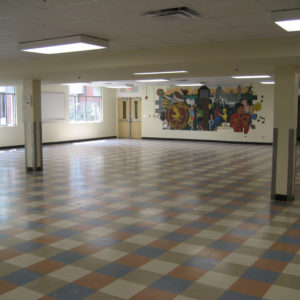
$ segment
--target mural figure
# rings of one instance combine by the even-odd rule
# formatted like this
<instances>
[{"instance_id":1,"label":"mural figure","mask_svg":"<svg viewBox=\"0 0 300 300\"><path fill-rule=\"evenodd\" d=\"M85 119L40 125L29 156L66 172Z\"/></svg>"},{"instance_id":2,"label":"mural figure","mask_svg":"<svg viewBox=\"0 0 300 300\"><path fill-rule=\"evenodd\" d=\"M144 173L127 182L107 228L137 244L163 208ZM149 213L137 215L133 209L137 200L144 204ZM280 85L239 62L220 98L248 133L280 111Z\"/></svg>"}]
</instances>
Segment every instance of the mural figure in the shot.
<instances>
[{"instance_id":1,"label":"mural figure","mask_svg":"<svg viewBox=\"0 0 300 300\"><path fill-rule=\"evenodd\" d=\"M157 94L160 98L155 102L156 106L155 112L158 113L163 125L163 129L180 130L207 131L216 131L227 128L239 133L248 134L249 130L257 129L254 122L258 122L263 125L266 121L263 116L257 116L257 112L262 111L263 96L262 94L259 102L251 84L248 88L235 87L227 88L219 86L215 89L210 89L204 85L197 90L172 88L165 91L162 89L157 89Z\"/></svg>"},{"instance_id":2,"label":"mural figure","mask_svg":"<svg viewBox=\"0 0 300 300\"><path fill-rule=\"evenodd\" d=\"M232 114L230 118L230 127L233 127L235 133L236 132L243 132L246 134L248 133L250 126L251 118L250 114L246 113L245 114L244 107L242 104L238 104L236 113Z\"/></svg>"}]
</instances>

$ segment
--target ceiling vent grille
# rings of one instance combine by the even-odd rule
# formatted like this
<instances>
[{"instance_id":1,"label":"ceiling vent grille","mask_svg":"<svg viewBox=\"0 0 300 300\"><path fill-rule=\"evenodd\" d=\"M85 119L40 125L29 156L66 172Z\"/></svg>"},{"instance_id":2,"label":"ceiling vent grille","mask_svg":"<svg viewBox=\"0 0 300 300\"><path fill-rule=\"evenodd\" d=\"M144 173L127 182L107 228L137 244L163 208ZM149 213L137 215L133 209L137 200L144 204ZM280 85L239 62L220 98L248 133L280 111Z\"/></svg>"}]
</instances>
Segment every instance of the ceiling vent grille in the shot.
<instances>
[{"instance_id":1,"label":"ceiling vent grille","mask_svg":"<svg viewBox=\"0 0 300 300\"><path fill-rule=\"evenodd\" d=\"M161 19L171 20L186 19L192 19L199 18L200 14L194 10L191 9L187 7L175 7L177 8L173 8L158 10L150 11L143 14L144 16L156 18Z\"/></svg>"}]
</instances>

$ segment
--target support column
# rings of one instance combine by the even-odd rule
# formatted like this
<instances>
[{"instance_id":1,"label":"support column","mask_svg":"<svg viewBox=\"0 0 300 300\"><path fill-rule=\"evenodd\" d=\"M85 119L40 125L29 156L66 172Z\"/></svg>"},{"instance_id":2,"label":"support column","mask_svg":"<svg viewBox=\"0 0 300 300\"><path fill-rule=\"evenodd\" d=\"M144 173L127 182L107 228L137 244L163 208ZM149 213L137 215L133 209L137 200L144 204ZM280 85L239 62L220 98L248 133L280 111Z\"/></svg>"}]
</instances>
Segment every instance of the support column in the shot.
<instances>
[{"instance_id":1,"label":"support column","mask_svg":"<svg viewBox=\"0 0 300 300\"><path fill-rule=\"evenodd\" d=\"M41 117L41 80L24 80L23 83L23 118L24 122L25 152L25 166L27 171L40 171L43 169L42 148L42 140Z\"/></svg>"},{"instance_id":2,"label":"support column","mask_svg":"<svg viewBox=\"0 0 300 300\"><path fill-rule=\"evenodd\" d=\"M296 158L297 123L298 99L298 75L295 66L282 66L275 68L275 84L274 115L273 148L272 175L272 181L271 198L274 200L294 200Z\"/></svg>"}]
</instances>

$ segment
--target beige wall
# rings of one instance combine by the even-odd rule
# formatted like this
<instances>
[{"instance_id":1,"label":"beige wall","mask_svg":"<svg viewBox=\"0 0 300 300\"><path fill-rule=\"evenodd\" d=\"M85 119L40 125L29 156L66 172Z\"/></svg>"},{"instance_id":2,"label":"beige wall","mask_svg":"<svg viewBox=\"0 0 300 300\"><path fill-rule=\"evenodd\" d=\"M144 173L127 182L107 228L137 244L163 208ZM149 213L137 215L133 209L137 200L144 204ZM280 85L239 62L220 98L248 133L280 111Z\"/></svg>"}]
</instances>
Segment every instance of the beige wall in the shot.
<instances>
[{"instance_id":1,"label":"beige wall","mask_svg":"<svg viewBox=\"0 0 300 300\"><path fill-rule=\"evenodd\" d=\"M166 130L162 129L162 123L158 116L155 113L155 100L159 100L156 94L157 87L148 87L147 92L148 100L145 100L146 92L145 88L141 89L142 99L142 113L143 117L142 122L142 137L167 138L184 139L207 140L216 140L225 141L246 142L272 143L273 135L273 120L274 98L274 88L273 86L257 84L258 85L254 85L254 91L260 100L260 95L264 95L264 101L262 104L262 109L258 114L265 117L265 124L254 122L256 126L255 130L250 129L248 134L239 133L233 132L232 128L223 129L215 131L196 131L174 130ZM163 87L160 86L159 88L167 89L167 86Z\"/></svg>"},{"instance_id":2,"label":"beige wall","mask_svg":"<svg viewBox=\"0 0 300 300\"><path fill-rule=\"evenodd\" d=\"M42 128L43 140L44 143L51 142L56 142L72 140L90 139L106 137L112 136L116 136L116 94L115 90L103 88L103 123L91 123L73 124L69 123L68 106L68 87L60 85L42 85L42 92L56 92L65 94L65 120L59 121L53 121L43 122ZM24 143L24 130L22 116L22 102L23 96L22 89L22 85L18 85L16 90L18 123L16 127L0 127L0 147L23 145Z\"/></svg>"}]
</instances>

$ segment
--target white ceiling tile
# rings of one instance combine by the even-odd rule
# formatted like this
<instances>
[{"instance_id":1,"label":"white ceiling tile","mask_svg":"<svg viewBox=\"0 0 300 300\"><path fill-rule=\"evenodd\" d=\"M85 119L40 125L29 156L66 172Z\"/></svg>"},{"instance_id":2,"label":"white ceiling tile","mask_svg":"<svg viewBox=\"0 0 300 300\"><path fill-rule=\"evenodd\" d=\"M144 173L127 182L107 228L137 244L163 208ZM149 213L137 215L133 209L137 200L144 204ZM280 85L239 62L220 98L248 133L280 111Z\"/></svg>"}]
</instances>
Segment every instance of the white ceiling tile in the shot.
<instances>
[{"instance_id":1,"label":"white ceiling tile","mask_svg":"<svg viewBox=\"0 0 300 300\"><path fill-rule=\"evenodd\" d=\"M298 0L257 0L268 9L271 10L279 10L290 9L299 8L300 6L300 1Z\"/></svg>"},{"instance_id":2,"label":"white ceiling tile","mask_svg":"<svg viewBox=\"0 0 300 300\"><path fill-rule=\"evenodd\" d=\"M300 0L45 0L0 0L0 45L7 46L6 53L0 50L0 61L2 56L6 58L11 57L25 57L16 50L19 42L24 41L49 38L66 35L83 34L110 39L111 50L135 49L173 45L180 45L213 41L238 40L256 37L279 37L292 35L285 32L273 24L269 17L271 10L280 9L289 9L299 5ZM187 6L204 14L204 18L188 20L179 20L175 22L160 20L156 18L147 18L141 14L147 11L170 8L180 6Z\"/></svg>"},{"instance_id":3,"label":"white ceiling tile","mask_svg":"<svg viewBox=\"0 0 300 300\"><path fill-rule=\"evenodd\" d=\"M164 1L158 0L132 0L128 1L120 0L97 0L98 3L109 5L109 6L117 8L122 9L125 11L129 11L138 13L142 13L153 10L165 9L174 7L178 7L183 6L183 1L179 0L162 0Z\"/></svg>"},{"instance_id":4,"label":"white ceiling tile","mask_svg":"<svg viewBox=\"0 0 300 300\"><path fill-rule=\"evenodd\" d=\"M58 12L47 9L41 9L37 12L25 13L21 16L16 17L12 17L9 19L14 20L15 20L19 22L25 22L33 24L44 25L49 26L61 24L65 24L74 22L78 20L77 18L70 17Z\"/></svg>"},{"instance_id":5,"label":"white ceiling tile","mask_svg":"<svg viewBox=\"0 0 300 300\"><path fill-rule=\"evenodd\" d=\"M243 15L238 16L224 17L220 18L220 20L227 24L238 27L241 26L254 27L258 25L262 26L267 26L271 24L273 24L273 22L271 19L270 13L266 12L268 13L262 13Z\"/></svg>"},{"instance_id":6,"label":"white ceiling tile","mask_svg":"<svg viewBox=\"0 0 300 300\"><path fill-rule=\"evenodd\" d=\"M90 21L99 19L108 18L117 15L120 19L120 17L125 18L128 14L129 13L125 13L118 9L105 5L101 5L100 3L96 2L91 2L87 3L80 3L56 8L56 10L66 15L82 19L90 20Z\"/></svg>"},{"instance_id":7,"label":"white ceiling tile","mask_svg":"<svg viewBox=\"0 0 300 300\"><path fill-rule=\"evenodd\" d=\"M251 38L251 36L240 31L240 30L233 28L229 28L231 29L227 29L215 31L210 31L195 33L204 39L214 42L217 41L219 41L235 40L246 39Z\"/></svg>"},{"instance_id":8,"label":"white ceiling tile","mask_svg":"<svg viewBox=\"0 0 300 300\"><path fill-rule=\"evenodd\" d=\"M23 6L25 9L25 7L29 7L34 8L34 7L43 8L55 8L60 7L77 4L80 3L87 3L95 1L93 0L43 0L45 1L39 0L7 0L16 3Z\"/></svg>"},{"instance_id":9,"label":"white ceiling tile","mask_svg":"<svg viewBox=\"0 0 300 300\"><path fill-rule=\"evenodd\" d=\"M267 10L261 3L256 0L214 0L216 1L199 2L197 5L195 2L194 6L199 9L206 14L214 17L229 16L244 15L262 12Z\"/></svg>"}]
</instances>

